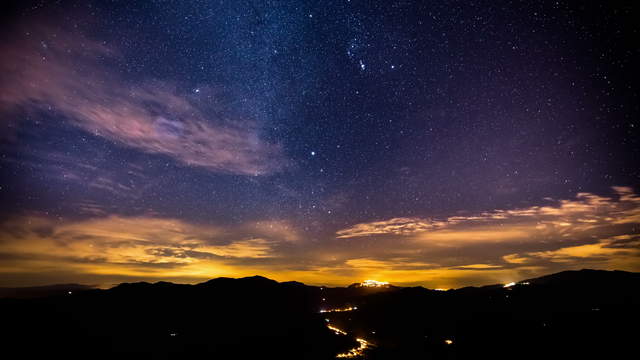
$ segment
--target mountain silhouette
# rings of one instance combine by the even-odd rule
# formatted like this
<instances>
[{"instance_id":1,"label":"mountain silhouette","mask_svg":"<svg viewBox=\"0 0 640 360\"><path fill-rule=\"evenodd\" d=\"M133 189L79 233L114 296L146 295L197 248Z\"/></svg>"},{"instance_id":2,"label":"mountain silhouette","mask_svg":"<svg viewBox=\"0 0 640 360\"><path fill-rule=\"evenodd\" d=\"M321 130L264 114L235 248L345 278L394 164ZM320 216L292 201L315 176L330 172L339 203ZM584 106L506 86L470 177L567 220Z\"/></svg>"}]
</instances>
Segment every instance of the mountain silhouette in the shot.
<instances>
[{"instance_id":1,"label":"mountain silhouette","mask_svg":"<svg viewBox=\"0 0 640 360\"><path fill-rule=\"evenodd\" d=\"M62 295L75 292L90 290L95 288L95 286L76 284L58 284L52 285L26 287L16 287L12 288L8 287L0 287L0 298L35 298L56 295Z\"/></svg>"},{"instance_id":2,"label":"mountain silhouette","mask_svg":"<svg viewBox=\"0 0 640 360\"><path fill-rule=\"evenodd\" d=\"M502 284L445 291L437 291L419 287L380 286L318 287L295 282L279 282L259 276L236 279L218 278L194 285L159 282L124 283L107 290L71 285L41 287L36 298L34 292L5 289L0 304L1 330L4 354L21 354L21 358L173 359L194 358L229 359L332 359L349 351L361 358L376 359L581 358L621 358L634 350L640 303L640 274L617 271L580 270L564 272L518 282L507 287Z\"/></svg>"}]
</instances>

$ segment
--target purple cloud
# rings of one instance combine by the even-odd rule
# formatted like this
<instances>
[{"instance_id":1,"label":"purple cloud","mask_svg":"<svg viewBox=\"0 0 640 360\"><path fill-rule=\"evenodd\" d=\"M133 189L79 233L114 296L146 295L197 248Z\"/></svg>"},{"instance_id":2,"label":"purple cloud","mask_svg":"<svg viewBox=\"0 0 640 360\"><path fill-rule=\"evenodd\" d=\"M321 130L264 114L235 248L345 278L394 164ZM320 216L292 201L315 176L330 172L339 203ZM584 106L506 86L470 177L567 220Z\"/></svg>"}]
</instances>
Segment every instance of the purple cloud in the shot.
<instances>
[{"instance_id":1,"label":"purple cloud","mask_svg":"<svg viewBox=\"0 0 640 360\"><path fill-rule=\"evenodd\" d=\"M0 66L4 78L0 85L0 111L6 112L18 107L29 110L51 109L62 115L75 126L124 146L134 148L147 153L166 155L184 164L205 168L213 172L247 175L267 174L280 170L286 163L281 146L260 140L256 124L248 120L231 121L214 118L197 107L169 83L160 81L147 81L143 83L132 84L105 64L121 58L116 50L104 44L76 34L44 27L15 31L12 42L0 47L3 54Z\"/></svg>"}]
</instances>

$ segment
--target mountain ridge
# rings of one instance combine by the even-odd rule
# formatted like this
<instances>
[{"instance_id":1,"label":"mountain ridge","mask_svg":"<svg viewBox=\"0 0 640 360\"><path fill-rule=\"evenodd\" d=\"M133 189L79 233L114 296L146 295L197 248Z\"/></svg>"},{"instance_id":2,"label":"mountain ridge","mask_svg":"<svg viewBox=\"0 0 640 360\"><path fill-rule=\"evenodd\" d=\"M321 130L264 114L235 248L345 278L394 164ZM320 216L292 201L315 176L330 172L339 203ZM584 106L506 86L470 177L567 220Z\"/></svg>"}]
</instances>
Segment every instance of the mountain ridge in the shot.
<instances>
[{"instance_id":1,"label":"mountain ridge","mask_svg":"<svg viewBox=\"0 0 640 360\"><path fill-rule=\"evenodd\" d=\"M201 287L208 286L213 286L227 282L240 281L246 283L275 284L284 284L314 288L334 289L367 288L356 282L346 286L309 285L296 281L285 281L281 282L259 275L238 278L226 277L219 277L193 284L164 281L150 282L144 281L120 283L110 288L101 290L109 290L121 287L142 286L170 286L168 285ZM615 274L636 280L640 279L640 273L617 270L582 269L578 270L567 270L532 278L528 278L515 282L515 284L529 283L539 285L552 283L562 280L579 280L578 275L585 275L602 277L608 274ZM48 293L63 295L70 291L82 291L99 289L94 285L74 284L53 284L48 285L17 287L0 287L0 298L7 298L6 294L19 295L16 297L32 297L39 294L49 295ZM502 288L506 284L490 284L478 286L468 286L457 288L447 289L447 291L464 291L474 289ZM421 286L400 286L389 284L383 287L368 289L396 289L419 288L431 291L437 290Z\"/></svg>"},{"instance_id":2,"label":"mountain ridge","mask_svg":"<svg viewBox=\"0 0 640 360\"><path fill-rule=\"evenodd\" d=\"M516 353L522 358L537 359L554 350L558 355L588 358L593 354L603 357L623 354L633 343L633 334L624 331L640 321L640 273L593 270L555 273L514 283L440 291L419 287L336 287L310 286L297 282L278 282L258 275L239 279L217 278L193 285L164 282L123 283L111 288L61 292L42 297L0 299L0 314L5 326L0 328L0 335L11 350L20 351L28 358L63 356L69 359L92 357L100 359L149 357L164 359L191 357L305 359L333 359L338 354L355 354L370 360L406 358L459 359L483 357L510 358ZM67 346L69 339L74 339L74 347Z\"/></svg>"}]
</instances>

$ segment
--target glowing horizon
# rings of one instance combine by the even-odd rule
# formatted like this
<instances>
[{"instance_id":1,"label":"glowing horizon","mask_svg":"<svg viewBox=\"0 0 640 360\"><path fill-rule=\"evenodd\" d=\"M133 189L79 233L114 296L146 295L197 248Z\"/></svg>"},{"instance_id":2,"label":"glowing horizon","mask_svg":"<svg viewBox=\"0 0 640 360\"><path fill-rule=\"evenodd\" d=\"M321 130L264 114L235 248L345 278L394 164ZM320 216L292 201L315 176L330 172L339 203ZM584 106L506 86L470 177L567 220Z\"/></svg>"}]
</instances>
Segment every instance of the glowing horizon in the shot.
<instances>
[{"instance_id":1,"label":"glowing horizon","mask_svg":"<svg viewBox=\"0 0 640 360\"><path fill-rule=\"evenodd\" d=\"M114 215L93 217L78 221L53 220L45 216L27 216L6 221L0 231L0 252L14 256L18 261L3 261L0 265L0 273L20 272L24 275L46 272L51 277L35 282L14 282L20 285L38 285L68 282L95 283L105 286L119 282L143 280L175 280L181 282L194 283L221 276L242 277L258 274L280 281L299 281L312 285L347 286L358 278L385 279L385 283L404 285L422 285L429 288L454 288L463 286L513 282L567 269L588 268L637 271L638 235L632 233L639 220L640 198L629 188L616 188L617 198L580 194L573 200L559 200L558 205L486 212L476 215L440 220L435 228L423 228L410 225L420 219L402 219L402 226L412 230L397 231L397 225L389 227L382 222L356 225L358 229L375 225L376 230L353 236L349 241L360 241L369 246L369 252L357 251L351 252L339 235L317 246L305 242L293 226L283 221L272 220L246 224L233 228L188 223L181 220L152 216L126 217ZM446 263L446 253L459 250L479 258L472 261ZM509 249L490 256L474 253L477 247L505 246ZM439 255L429 261L412 257L410 251L427 250ZM289 269L293 256L309 264L306 269ZM331 251L344 253L341 261L325 259ZM217 244L216 234L225 234L226 241ZM403 240L403 247L389 248L389 244ZM21 238L13 236L12 229L21 228ZM314 252L297 253L298 249L312 247ZM538 235L547 239L543 245L536 243ZM515 251L513 246L522 246L526 251ZM323 248L323 244L330 244L332 249ZM339 230L336 234L344 234L346 230Z\"/></svg>"}]
</instances>

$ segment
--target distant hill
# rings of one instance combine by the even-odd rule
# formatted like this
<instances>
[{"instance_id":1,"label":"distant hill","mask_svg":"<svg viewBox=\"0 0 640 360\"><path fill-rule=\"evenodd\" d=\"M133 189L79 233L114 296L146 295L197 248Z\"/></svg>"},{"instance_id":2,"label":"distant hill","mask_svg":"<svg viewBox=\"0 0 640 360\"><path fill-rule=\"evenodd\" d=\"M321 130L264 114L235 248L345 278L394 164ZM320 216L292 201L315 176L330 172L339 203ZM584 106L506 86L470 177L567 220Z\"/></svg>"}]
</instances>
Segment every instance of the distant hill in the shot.
<instances>
[{"instance_id":1,"label":"distant hill","mask_svg":"<svg viewBox=\"0 0 640 360\"><path fill-rule=\"evenodd\" d=\"M385 284L378 286L320 287L294 282L279 282L258 276L237 279L219 278L195 285L166 283L124 283L105 291L79 285L59 285L18 290L2 289L11 297L0 300L1 335L5 353L20 353L22 358L170 359L175 358L256 359L333 359L338 354L356 353L367 359L455 359L502 358L506 359L575 358L619 358L629 351L634 351L636 332L632 331L640 319L640 274L616 271L583 270L562 272L516 283L438 291L418 287L406 288Z\"/></svg>"},{"instance_id":2,"label":"distant hill","mask_svg":"<svg viewBox=\"0 0 640 360\"><path fill-rule=\"evenodd\" d=\"M627 272L623 271L610 271L600 270L584 269L577 271L565 271L536 278L528 279L521 282L529 282L533 284L544 285L552 284L556 283L561 284L585 285L610 287L618 285L623 286L630 282L634 282L640 281L640 273Z\"/></svg>"},{"instance_id":3,"label":"distant hill","mask_svg":"<svg viewBox=\"0 0 640 360\"><path fill-rule=\"evenodd\" d=\"M79 292L94 289L95 287L90 285L70 284L55 284L57 285L52 285L28 287L16 287L12 288L8 287L0 287L0 298L34 298L69 294L69 292Z\"/></svg>"}]
</instances>

